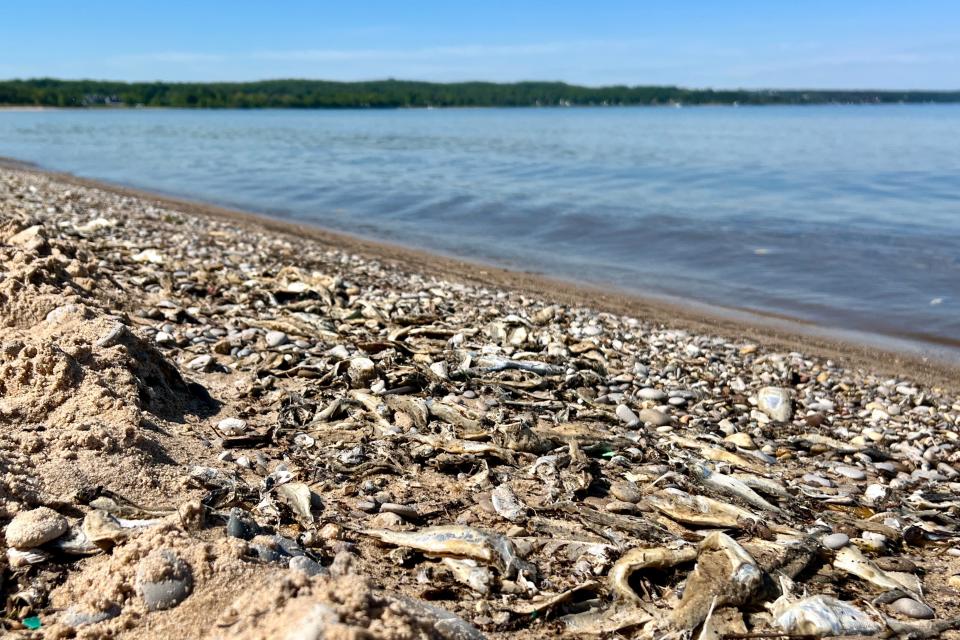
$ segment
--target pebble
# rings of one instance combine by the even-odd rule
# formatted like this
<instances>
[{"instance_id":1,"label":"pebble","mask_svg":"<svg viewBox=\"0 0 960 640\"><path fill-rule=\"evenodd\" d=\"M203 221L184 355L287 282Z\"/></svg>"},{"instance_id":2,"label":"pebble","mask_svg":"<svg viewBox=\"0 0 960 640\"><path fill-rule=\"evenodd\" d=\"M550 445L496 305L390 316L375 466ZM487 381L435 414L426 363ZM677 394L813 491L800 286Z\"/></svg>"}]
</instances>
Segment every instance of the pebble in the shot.
<instances>
[{"instance_id":1,"label":"pebble","mask_svg":"<svg viewBox=\"0 0 960 640\"><path fill-rule=\"evenodd\" d=\"M151 552L139 563L135 581L136 592L141 596L148 611L164 610L174 607L184 600L192 592L193 580L191 568L174 550L160 548Z\"/></svg>"},{"instance_id":2,"label":"pebble","mask_svg":"<svg viewBox=\"0 0 960 640\"><path fill-rule=\"evenodd\" d=\"M917 565L912 561L907 558L900 556L875 557L874 562L877 567L884 571L891 572L897 572L914 573L918 571Z\"/></svg>"},{"instance_id":3,"label":"pebble","mask_svg":"<svg viewBox=\"0 0 960 640\"><path fill-rule=\"evenodd\" d=\"M47 507L40 507L35 509L19 513L13 518L7 527L5 533L7 544L20 549L30 549L60 537L68 531L68 522L62 515Z\"/></svg>"},{"instance_id":4,"label":"pebble","mask_svg":"<svg viewBox=\"0 0 960 640\"><path fill-rule=\"evenodd\" d=\"M265 340L268 347L275 348L283 345L287 343L289 338L288 338L287 334L281 331L268 331L265 336Z\"/></svg>"},{"instance_id":5,"label":"pebble","mask_svg":"<svg viewBox=\"0 0 960 640\"><path fill-rule=\"evenodd\" d=\"M622 514L637 512L637 507L634 503L617 500L614 500L607 503L604 508L607 512Z\"/></svg>"},{"instance_id":6,"label":"pebble","mask_svg":"<svg viewBox=\"0 0 960 640\"><path fill-rule=\"evenodd\" d=\"M908 617L916 619L932 619L936 616L933 609L926 605L910 598L901 598L892 603L891 608L894 611Z\"/></svg>"},{"instance_id":7,"label":"pebble","mask_svg":"<svg viewBox=\"0 0 960 640\"><path fill-rule=\"evenodd\" d=\"M637 503L641 501L642 495L637 486L634 482L626 481L618 481L611 483L610 494L616 499L623 502L633 503Z\"/></svg>"},{"instance_id":8,"label":"pebble","mask_svg":"<svg viewBox=\"0 0 960 640\"><path fill-rule=\"evenodd\" d=\"M327 573L327 571L320 564L304 555L305 556L296 556L289 559L289 567L291 571L300 572L309 577Z\"/></svg>"},{"instance_id":9,"label":"pebble","mask_svg":"<svg viewBox=\"0 0 960 640\"><path fill-rule=\"evenodd\" d=\"M835 472L852 480L858 481L866 479L866 474L861 470L853 467L845 466L840 466L835 469Z\"/></svg>"},{"instance_id":10,"label":"pebble","mask_svg":"<svg viewBox=\"0 0 960 640\"><path fill-rule=\"evenodd\" d=\"M670 416L656 409L642 409L639 414L639 420L646 424L657 427L664 426L670 424L671 420Z\"/></svg>"},{"instance_id":11,"label":"pebble","mask_svg":"<svg viewBox=\"0 0 960 640\"><path fill-rule=\"evenodd\" d=\"M622 404L617 406L616 411L617 417L626 424L636 424L641 419L626 405Z\"/></svg>"},{"instance_id":12,"label":"pebble","mask_svg":"<svg viewBox=\"0 0 960 640\"><path fill-rule=\"evenodd\" d=\"M253 519L240 508L234 507L230 511L227 523L226 530L229 536L246 540L252 539L257 533L258 527Z\"/></svg>"},{"instance_id":13,"label":"pebble","mask_svg":"<svg viewBox=\"0 0 960 640\"><path fill-rule=\"evenodd\" d=\"M791 392L787 389L776 387L764 387L758 393L758 407L768 416L775 421L784 422L788 422L792 416Z\"/></svg>"},{"instance_id":14,"label":"pebble","mask_svg":"<svg viewBox=\"0 0 960 640\"><path fill-rule=\"evenodd\" d=\"M210 367L213 362L213 357L207 354L204 354L191 359L186 365L188 369L200 371L201 370L205 370Z\"/></svg>"},{"instance_id":15,"label":"pebble","mask_svg":"<svg viewBox=\"0 0 960 640\"><path fill-rule=\"evenodd\" d=\"M162 345L169 344L174 342L174 337L169 333L165 331L158 331L154 337L155 342Z\"/></svg>"},{"instance_id":16,"label":"pebble","mask_svg":"<svg viewBox=\"0 0 960 640\"><path fill-rule=\"evenodd\" d=\"M823 537L821 540L821 544L825 547L832 550L837 550L842 548L849 544L850 540L849 536L843 533L835 533Z\"/></svg>"},{"instance_id":17,"label":"pebble","mask_svg":"<svg viewBox=\"0 0 960 640\"><path fill-rule=\"evenodd\" d=\"M864 493L864 500L871 504L875 505L880 503L887 499L889 492L888 488L884 485L878 484L869 484Z\"/></svg>"},{"instance_id":18,"label":"pebble","mask_svg":"<svg viewBox=\"0 0 960 640\"><path fill-rule=\"evenodd\" d=\"M642 388L637 394L639 398L652 401L661 401L667 397L666 393L657 389L646 387L648 388Z\"/></svg>"},{"instance_id":19,"label":"pebble","mask_svg":"<svg viewBox=\"0 0 960 640\"><path fill-rule=\"evenodd\" d=\"M748 449L756 449L756 446L749 434L742 432L736 432L738 433L733 433L724 438L725 442L730 442L741 448Z\"/></svg>"},{"instance_id":20,"label":"pebble","mask_svg":"<svg viewBox=\"0 0 960 640\"><path fill-rule=\"evenodd\" d=\"M379 505L379 511L382 513L393 513L407 519L416 519L419 515L418 511L415 506L388 502L385 502Z\"/></svg>"},{"instance_id":21,"label":"pebble","mask_svg":"<svg viewBox=\"0 0 960 640\"><path fill-rule=\"evenodd\" d=\"M114 607L106 611L85 611L74 606L72 606L64 611L59 620L59 622L69 627L78 628L95 624L111 619L119 615L120 611L119 607Z\"/></svg>"},{"instance_id":22,"label":"pebble","mask_svg":"<svg viewBox=\"0 0 960 640\"><path fill-rule=\"evenodd\" d=\"M375 365L373 361L368 358L362 357L357 357L350 360L348 370L348 374L353 388L360 388L366 386L376 375Z\"/></svg>"},{"instance_id":23,"label":"pebble","mask_svg":"<svg viewBox=\"0 0 960 640\"><path fill-rule=\"evenodd\" d=\"M809 484L813 484L818 485L824 487L833 487L834 483L828 479L820 475L807 473L802 476L802 480Z\"/></svg>"}]
</instances>

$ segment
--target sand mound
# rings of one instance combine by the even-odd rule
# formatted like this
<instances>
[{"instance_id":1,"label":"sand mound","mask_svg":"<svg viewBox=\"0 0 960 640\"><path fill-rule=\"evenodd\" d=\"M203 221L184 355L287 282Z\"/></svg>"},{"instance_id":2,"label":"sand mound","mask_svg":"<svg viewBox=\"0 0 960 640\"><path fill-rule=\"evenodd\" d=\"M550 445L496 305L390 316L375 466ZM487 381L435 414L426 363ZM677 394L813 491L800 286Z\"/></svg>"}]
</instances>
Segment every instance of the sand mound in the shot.
<instances>
[{"instance_id":1,"label":"sand mound","mask_svg":"<svg viewBox=\"0 0 960 640\"><path fill-rule=\"evenodd\" d=\"M133 490L139 486L155 487L163 483L165 474L156 470L157 462L169 462L157 437L150 429L154 416L179 421L198 404L198 389L187 384L175 368L154 347L135 334L120 316L111 315L87 295L100 284L93 259L80 251L51 247L39 225L16 233L0 251L0 351L0 499L0 513L15 513L22 504L36 504L39 490L49 498L69 499L69 494L93 486L108 485L117 490Z\"/></svg>"}]
</instances>

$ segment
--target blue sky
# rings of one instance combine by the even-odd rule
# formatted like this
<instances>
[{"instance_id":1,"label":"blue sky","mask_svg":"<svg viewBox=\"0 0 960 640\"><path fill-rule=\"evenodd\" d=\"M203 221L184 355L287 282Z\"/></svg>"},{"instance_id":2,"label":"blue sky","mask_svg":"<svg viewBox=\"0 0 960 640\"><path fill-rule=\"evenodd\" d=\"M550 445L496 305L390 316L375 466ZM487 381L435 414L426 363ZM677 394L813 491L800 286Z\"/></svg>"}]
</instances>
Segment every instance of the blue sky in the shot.
<instances>
[{"instance_id":1,"label":"blue sky","mask_svg":"<svg viewBox=\"0 0 960 640\"><path fill-rule=\"evenodd\" d=\"M351 80L393 77L442 81L467 80L561 80L584 84L674 84L697 87L909 88L960 89L960 3L956 1L818 0L558 1L546 2L357 0L353 2L154 0L150 1L2 0L0 4L0 78L44 76L130 80L246 80L293 77Z\"/></svg>"}]
</instances>

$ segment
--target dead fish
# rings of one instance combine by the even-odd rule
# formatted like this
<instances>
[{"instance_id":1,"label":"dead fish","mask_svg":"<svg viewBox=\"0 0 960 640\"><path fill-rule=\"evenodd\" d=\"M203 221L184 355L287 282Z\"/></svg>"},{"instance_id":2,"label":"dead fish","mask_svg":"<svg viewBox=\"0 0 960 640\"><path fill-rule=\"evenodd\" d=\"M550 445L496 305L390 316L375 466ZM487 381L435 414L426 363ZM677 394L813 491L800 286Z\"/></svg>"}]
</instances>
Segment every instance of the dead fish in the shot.
<instances>
[{"instance_id":1,"label":"dead fish","mask_svg":"<svg viewBox=\"0 0 960 640\"><path fill-rule=\"evenodd\" d=\"M509 450L490 443L465 440L434 435L416 434L406 434L410 439L430 445L432 448L455 454L494 454L502 458L509 460L513 458L513 453Z\"/></svg>"},{"instance_id":2,"label":"dead fish","mask_svg":"<svg viewBox=\"0 0 960 640\"><path fill-rule=\"evenodd\" d=\"M646 569L665 569L681 564L694 561L698 553L695 547L690 546L677 549L669 549L664 547L654 548L636 548L628 551L613 565L608 577L610 588L614 593L629 601L641 601L640 597L629 584L630 577L638 571Z\"/></svg>"},{"instance_id":3,"label":"dead fish","mask_svg":"<svg viewBox=\"0 0 960 640\"><path fill-rule=\"evenodd\" d=\"M410 417L415 427L419 429L424 429L427 425L429 412L426 402L421 398L404 395L387 395L384 399L388 407L394 412L402 412Z\"/></svg>"},{"instance_id":4,"label":"dead fish","mask_svg":"<svg viewBox=\"0 0 960 640\"><path fill-rule=\"evenodd\" d=\"M706 485L714 489L732 496L738 497L752 505L769 511L780 512L780 508L766 500L741 481L733 477L713 471L705 465L693 463L689 468L692 474Z\"/></svg>"},{"instance_id":5,"label":"dead fish","mask_svg":"<svg viewBox=\"0 0 960 640\"><path fill-rule=\"evenodd\" d=\"M854 545L848 545L837 552L833 562L833 567L847 572L883 589L904 589L916 595L909 584L904 584L898 581L892 576L882 570L864 556L860 550Z\"/></svg>"},{"instance_id":6,"label":"dead fish","mask_svg":"<svg viewBox=\"0 0 960 640\"><path fill-rule=\"evenodd\" d=\"M792 497L783 485L771 479L750 474L740 473L733 473L729 475L752 489L768 494L788 499Z\"/></svg>"},{"instance_id":7,"label":"dead fish","mask_svg":"<svg viewBox=\"0 0 960 640\"><path fill-rule=\"evenodd\" d=\"M668 488L649 495L646 499L652 506L677 522L706 527L740 528L744 522L760 522L762 518L744 509L709 498L702 496L694 496L678 489Z\"/></svg>"},{"instance_id":8,"label":"dead fish","mask_svg":"<svg viewBox=\"0 0 960 640\"><path fill-rule=\"evenodd\" d=\"M850 604L825 595L817 595L796 601L786 596L781 597L771 605L771 612L776 626L788 634L812 636L874 635L881 627L866 614Z\"/></svg>"},{"instance_id":9,"label":"dead fish","mask_svg":"<svg viewBox=\"0 0 960 640\"><path fill-rule=\"evenodd\" d=\"M762 582L763 573L748 552L732 538L721 532L715 532L703 540L700 546L695 569L687 579L682 596L670 617L670 624L674 629L691 631L706 619L713 606L738 606L748 601Z\"/></svg>"},{"instance_id":10,"label":"dead fish","mask_svg":"<svg viewBox=\"0 0 960 640\"><path fill-rule=\"evenodd\" d=\"M520 573L534 575L533 567L519 558L512 543L508 538L492 533L487 533L471 527L456 525L442 525L409 532L401 532L382 529L369 529L361 532L388 544L412 548L430 556L466 558L489 564L495 564L506 577L512 577Z\"/></svg>"},{"instance_id":11,"label":"dead fish","mask_svg":"<svg viewBox=\"0 0 960 640\"><path fill-rule=\"evenodd\" d=\"M134 530L158 525L164 522L164 519L130 520L118 518L105 511L95 509L87 513L82 524L82 532L90 543L102 549L107 550L127 540Z\"/></svg>"},{"instance_id":12,"label":"dead fish","mask_svg":"<svg viewBox=\"0 0 960 640\"><path fill-rule=\"evenodd\" d=\"M508 484L501 484L492 491L490 495L492 504L497 513L509 521L516 521L522 519L526 514L526 505L523 504Z\"/></svg>"},{"instance_id":13,"label":"dead fish","mask_svg":"<svg viewBox=\"0 0 960 640\"><path fill-rule=\"evenodd\" d=\"M585 591L595 592L599 590L601 584L596 581L590 580L558 594L533 601L519 604L511 608L512 612L518 615L525 616L529 616L541 614L571 599L573 595Z\"/></svg>"},{"instance_id":14,"label":"dead fish","mask_svg":"<svg viewBox=\"0 0 960 640\"><path fill-rule=\"evenodd\" d=\"M615 633L620 630L645 625L655 620L654 615L640 607L631 605L615 605L605 610L598 612L593 611L565 616L560 619L566 633L573 635L594 635L603 636Z\"/></svg>"},{"instance_id":15,"label":"dead fish","mask_svg":"<svg viewBox=\"0 0 960 640\"><path fill-rule=\"evenodd\" d=\"M477 368L484 372L497 372L512 369L530 372L543 376L554 376L561 375L565 372L565 368L543 362L528 360L517 360L487 355L477 358Z\"/></svg>"},{"instance_id":16,"label":"dead fish","mask_svg":"<svg viewBox=\"0 0 960 640\"><path fill-rule=\"evenodd\" d=\"M103 549L92 543L84 532L82 526L73 523L66 534L45 545L48 548L67 555L75 555L80 556L99 554Z\"/></svg>"},{"instance_id":17,"label":"dead fish","mask_svg":"<svg viewBox=\"0 0 960 640\"><path fill-rule=\"evenodd\" d=\"M493 576L488 568L479 566L475 560L467 559L456 559L448 557L442 560L443 564L450 570L458 581L468 586L479 594L484 595L489 594L491 585L493 581Z\"/></svg>"},{"instance_id":18,"label":"dead fish","mask_svg":"<svg viewBox=\"0 0 960 640\"><path fill-rule=\"evenodd\" d=\"M481 427L480 415L479 414L464 407L444 402L432 401L427 401L428 408L431 415L443 421L453 425L461 427L468 431L479 431Z\"/></svg>"}]
</instances>

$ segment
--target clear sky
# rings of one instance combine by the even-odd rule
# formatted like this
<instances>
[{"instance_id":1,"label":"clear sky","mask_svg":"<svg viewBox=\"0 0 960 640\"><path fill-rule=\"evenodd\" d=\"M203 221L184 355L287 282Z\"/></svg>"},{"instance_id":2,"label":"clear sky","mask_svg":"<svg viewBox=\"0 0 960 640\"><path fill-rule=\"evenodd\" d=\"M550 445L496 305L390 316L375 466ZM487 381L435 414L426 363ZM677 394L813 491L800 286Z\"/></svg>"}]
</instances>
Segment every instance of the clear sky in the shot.
<instances>
[{"instance_id":1,"label":"clear sky","mask_svg":"<svg viewBox=\"0 0 960 640\"><path fill-rule=\"evenodd\" d=\"M45 76L129 80L248 80L289 77L353 80L388 78L437 80L561 80L583 84L675 84L694 87L889 88L960 89L960 0L655 0L554 0L549 2L482 0L225 1L189 0L0 0L0 78Z\"/></svg>"}]
</instances>

